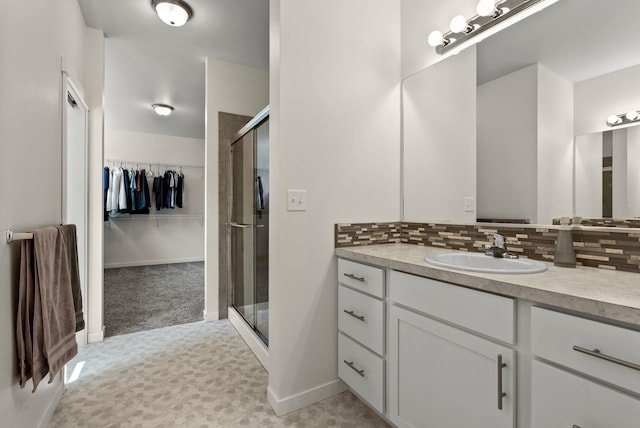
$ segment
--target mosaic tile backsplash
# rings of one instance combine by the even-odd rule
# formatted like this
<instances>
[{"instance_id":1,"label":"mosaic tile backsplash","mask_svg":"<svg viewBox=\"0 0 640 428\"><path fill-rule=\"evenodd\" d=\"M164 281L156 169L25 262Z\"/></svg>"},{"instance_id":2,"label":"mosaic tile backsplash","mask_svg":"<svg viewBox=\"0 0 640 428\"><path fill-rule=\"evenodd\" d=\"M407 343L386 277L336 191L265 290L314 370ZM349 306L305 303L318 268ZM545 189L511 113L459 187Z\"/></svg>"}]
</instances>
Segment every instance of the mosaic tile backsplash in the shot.
<instances>
[{"instance_id":1,"label":"mosaic tile backsplash","mask_svg":"<svg viewBox=\"0 0 640 428\"><path fill-rule=\"evenodd\" d=\"M584 218L584 216L581 220L581 224L585 226L606 227L635 228L640 228L640 218ZM560 219L558 218L553 218L553 225L560 225Z\"/></svg>"},{"instance_id":2,"label":"mosaic tile backsplash","mask_svg":"<svg viewBox=\"0 0 640 428\"><path fill-rule=\"evenodd\" d=\"M505 236L507 247L510 251L524 257L551 262L553 261L557 228L553 226L546 227L522 225L500 225L433 223L391 222L387 223L335 224L335 248L359 245L368 245L386 243L403 243L432 246L464 251L483 252L485 244L491 243L490 233L499 233ZM640 273L640 232L628 230L590 230L583 228L572 231L578 265Z\"/></svg>"}]
</instances>

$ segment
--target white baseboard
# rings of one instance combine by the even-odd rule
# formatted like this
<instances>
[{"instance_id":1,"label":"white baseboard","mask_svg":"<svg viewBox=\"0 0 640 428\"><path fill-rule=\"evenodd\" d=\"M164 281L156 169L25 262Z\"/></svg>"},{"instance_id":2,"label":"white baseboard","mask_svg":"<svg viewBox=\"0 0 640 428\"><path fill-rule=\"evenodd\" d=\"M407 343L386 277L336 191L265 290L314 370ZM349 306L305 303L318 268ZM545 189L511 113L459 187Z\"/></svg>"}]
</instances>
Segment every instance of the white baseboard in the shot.
<instances>
[{"instance_id":1,"label":"white baseboard","mask_svg":"<svg viewBox=\"0 0 640 428\"><path fill-rule=\"evenodd\" d=\"M185 263L192 262L201 262L205 259L201 257L196 257L194 258L166 259L158 260L146 260L126 262L105 263L104 266L105 269L126 267L143 266L163 264Z\"/></svg>"},{"instance_id":2,"label":"white baseboard","mask_svg":"<svg viewBox=\"0 0 640 428\"><path fill-rule=\"evenodd\" d=\"M205 322L216 321L217 321L220 319L219 312L213 312L209 313L205 310L203 310L203 318Z\"/></svg>"},{"instance_id":3,"label":"white baseboard","mask_svg":"<svg viewBox=\"0 0 640 428\"><path fill-rule=\"evenodd\" d=\"M51 419L61 400L63 396L64 390L64 384L62 376L57 376L58 380L54 394L54 395L45 412L38 427L41 428L46 428L49 426ZM61 369L61 374L63 371Z\"/></svg>"},{"instance_id":4,"label":"white baseboard","mask_svg":"<svg viewBox=\"0 0 640 428\"><path fill-rule=\"evenodd\" d=\"M277 416L282 416L294 411L338 394L347 390L348 386L339 379L336 380L282 399L278 398L270 387L268 387L267 394L267 399Z\"/></svg>"},{"instance_id":5,"label":"white baseboard","mask_svg":"<svg viewBox=\"0 0 640 428\"><path fill-rule=\"evenodd\" d=\"M101 330L97 332L89 333L88 332L87 339L88 343L102 342L104 340L105 332L105 327L103 326Z\"/></svg>"},{"instance_id":6,"label":"white baseboard","mask_svg":"<svg viewBox=\"0 0 640 428\"><path fill-rule=\"evenodd\" d=\"M228 319L246 343L267 372L269 372L269 354L268 349L264 343L246 323L244 320L233 307L229 307L228 312Z\"/></svg>"}]
</instances>

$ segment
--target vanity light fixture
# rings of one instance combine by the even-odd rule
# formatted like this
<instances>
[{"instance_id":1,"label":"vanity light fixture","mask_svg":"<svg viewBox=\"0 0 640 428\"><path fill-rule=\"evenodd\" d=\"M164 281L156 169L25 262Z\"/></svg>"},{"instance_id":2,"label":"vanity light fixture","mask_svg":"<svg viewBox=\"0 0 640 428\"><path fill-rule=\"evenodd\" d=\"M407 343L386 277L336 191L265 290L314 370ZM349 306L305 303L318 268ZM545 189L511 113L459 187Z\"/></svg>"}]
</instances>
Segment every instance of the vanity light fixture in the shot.
<instances>
[{"instance_id":1,"label":"vanity light fixture","mask_svg":"<svg viewBox=\"0 0 640 428\"><path fill-rule=\"evenodd\" d=\"M437 53L442 55L449 52L456 53L469 46L479 42L485 38L549 6L559 0L480 0L476 9L477 14L468 20L462 15L455 16L450 23L450 31L443 33L437 30L430 32L428 39L429 45L436 48Z\"/></svg>"},{"instance_id":2,"label":"vanity light fixture","mask_svg":"<svg viewBox=\"0 0 640 428\"><path fill-rule=\"evenodd\" d=\"M151 4L160 19L168 25L177 27L182 26L193 16L193 10L184 0L152 0Z\"/></svg>"},{"instance_id":3,"label":"vanity light fixture","mask_svg":"<svg viewBox=\"0 0 640 428\"><path fill-rule=\"evenodd\" d=\"M640 111L632 110L626 113L615 115L610 115L606 120L607 125L611 127L630 124L631 123L640 123Z\"/></svg>"},{"instance_id":4,"label":"vanity light fixture","mask_svg":"<svg viewBox=\"0 0 640 428\"><path fill-rule=\"evenodd\" d=\"M157 104L152 104L152 109L153 107L154 112L160 116L167 116L171 114L174 110L175 109L172 105L165 104L155 103Z\"/></svg>"}]
</instances>

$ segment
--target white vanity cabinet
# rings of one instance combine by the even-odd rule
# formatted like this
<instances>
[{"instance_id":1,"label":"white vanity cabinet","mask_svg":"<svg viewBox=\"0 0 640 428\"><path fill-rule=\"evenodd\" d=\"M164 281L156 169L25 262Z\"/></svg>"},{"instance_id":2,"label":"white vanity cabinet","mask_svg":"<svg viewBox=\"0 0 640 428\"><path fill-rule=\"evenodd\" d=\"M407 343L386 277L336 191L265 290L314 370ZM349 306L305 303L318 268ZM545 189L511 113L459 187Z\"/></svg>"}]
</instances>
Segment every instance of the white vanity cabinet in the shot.
<instances>
[{"instance_id":1,"label":"white vanity cabinet","mask_svg":"<svg viewBox=\"0 0 640 428\"><path fill-rule=\"evenodd\" d=\"M421 277L391 271L389 285L389 368L388 379L390 383L389 418L397 427L426 427L453 428L471 426L475 428L506 428L515 426L515 351L508 346L485 337L499 338L506 342L513 342L515 303L512 299L463 288ZM475 326L482 331L482 336L473 332Z\"/></svg>"},{"instance_id":2,"label":"white vanity cabinet","mask_svg":"<svg viewBox=\"0 0 640 428\"><path fill-rule=\"evenodd\" d=\"M532 352L535 359L532 369L532 428L544 428L552 426L626 428L640 426L640 332L608 324L537 307L532 309Z\"/></svg>"},{"instance_id":3,"label":"white vanity cabinet","mask_svg":"<svg viewBox=\"0 0 640 428\"><path fill-rule=\"evenodd\" d=\"M384 269L342 259L338 259L338 266L338 376L358 395L382 415L385 410L385 358L385 333Z\"/></svg>"}]
</instances>

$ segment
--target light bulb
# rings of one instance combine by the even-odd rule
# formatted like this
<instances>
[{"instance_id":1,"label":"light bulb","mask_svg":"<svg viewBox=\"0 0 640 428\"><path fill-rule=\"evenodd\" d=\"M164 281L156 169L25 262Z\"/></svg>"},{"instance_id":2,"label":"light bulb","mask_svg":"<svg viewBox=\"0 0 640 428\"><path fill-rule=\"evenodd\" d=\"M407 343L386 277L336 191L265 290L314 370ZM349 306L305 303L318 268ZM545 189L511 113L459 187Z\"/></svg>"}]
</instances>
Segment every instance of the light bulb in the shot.
<instances>
[{"instance_id":1,"label":"light bulb","mask_svg":"<svg viewBox=\"0 0 640 428\"><path fill-rule=\"evenodd\" d=\"M637 120L640 116L640 113L639 115L638 111L632 111L634 110L627 112L625 116L628 120L633 121Z\"/></svg>"},{"instance_id":2,"label":"light bulb","mask_svg":"<svg viewBox=\"0 0 640 428\"><path fill-rule=\"evenodd\" d=\"M607 123L610 125L614 125L620 123L621 121L620 117L616 115L610 115L607 119Z\"/></svg>"},{"instance_id":3,"label":"light bulb","mask_svg":"<svg viewBox=\"0 0 640 428\"><path fill-rule=\"evenodd\" d=\"M477 6L477 15L485 17L490 16L494 14L496 7L496 1L494 0L480 0Z\"/></svg>"},{"instance_id":4,"label":"light bulb","mask_svg":"<svg viewBox=\"0 0 640 428\"><path fill-rule=\"evenodd\" d=\"M464 33L467 28L467 22L466 18L462 15L457 15L451 20L450 25L450 30L454 33Z\"/></svg>"},{"instance_id":5,"label":"light bulb","mask_svg":"<svg viewBox=\"0 0 640 428\"><path fill-rule=\"evenodd\" d=\"M442 32L438 31L439 30L434 30L429 34L428 39L428 44L433 47L436 47L443 44L444 42L444 38Z\"/></svg>"}]
</instances>

